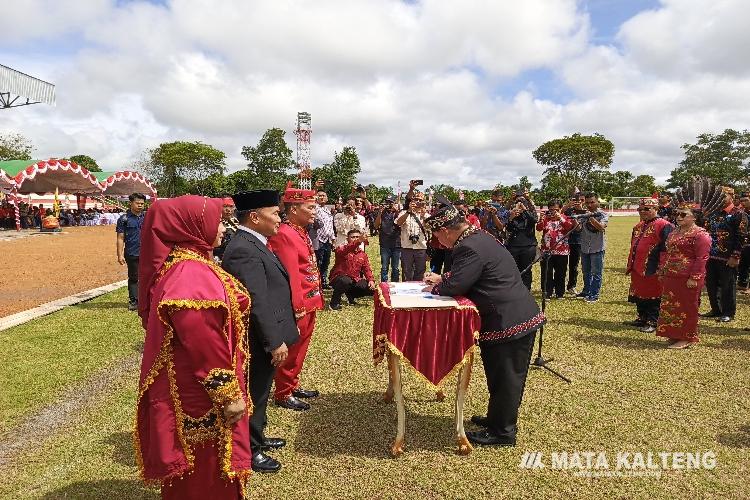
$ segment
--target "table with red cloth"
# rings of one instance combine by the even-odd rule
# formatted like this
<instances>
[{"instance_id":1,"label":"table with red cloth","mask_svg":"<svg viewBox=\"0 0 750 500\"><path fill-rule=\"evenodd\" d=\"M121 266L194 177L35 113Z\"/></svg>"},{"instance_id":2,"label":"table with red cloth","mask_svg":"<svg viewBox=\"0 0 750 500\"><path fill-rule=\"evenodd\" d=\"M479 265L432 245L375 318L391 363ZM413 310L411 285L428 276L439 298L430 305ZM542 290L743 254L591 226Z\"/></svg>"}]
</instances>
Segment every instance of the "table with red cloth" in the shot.
<instances>
[{"instance_id":1,"label":"table with red cloth","mask_svg":"<svg viewBox=\"0 0 750 500\"><path fill-rule=\"evenodd\" d=\"M480 319L476 306L466 297L453 297L450 305L430 307L392 307L389 283L381 283L377 289L374 303L373 356L376 365L387 357L389 372L389 386L385 396L386 401L396 400L398 412L398 432L391 451L395 457L403 452L405 421L405 411L401 389L401 364L404 360L420 377L441 394L442 383L458 372L456 411L456 424L459 453L468 455L472 448L466 439L463 427L463 404L468 386L475 347L480 325Z\"/></svg>"}]
</instances>

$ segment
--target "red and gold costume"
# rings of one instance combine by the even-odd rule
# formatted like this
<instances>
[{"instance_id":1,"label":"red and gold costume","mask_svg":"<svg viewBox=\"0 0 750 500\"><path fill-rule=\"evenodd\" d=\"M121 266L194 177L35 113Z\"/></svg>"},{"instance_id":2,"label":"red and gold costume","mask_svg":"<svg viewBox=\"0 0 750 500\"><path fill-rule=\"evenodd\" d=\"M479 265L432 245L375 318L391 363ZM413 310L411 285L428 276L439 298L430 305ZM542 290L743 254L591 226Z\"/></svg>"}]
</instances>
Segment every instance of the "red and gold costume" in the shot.
<instances>
[{"instance_id":1,"label":"red and gold costume","mask_svg":"<svg viewBox=\"0 0 750 500\"><path fill-rule=\"evenodd\" d=\"M682 235L679 231L674 231L668 236L666 244L666 260L659 270L663 290L659 318L656 332L658 336L679 340L698 341L697 325L701 291L705 282L706 266L711 246L711 236L703 229L696 226L688 232ZM689 288L685 285L688 279L696 280L697 284L696 288Z\"/></svg>"},{"instance_id":2,"label":"red and gold costume","mask_svg":"<svg viewBox=\"0 0 750 500\"><path fill-rule=\"evenodd\" d=\"M629 296L638 299L658 299L661 295L661 286L656 274L656 268L664 259L664 244L667 237L674 227L668 220L657 217L647 221L639 221L632 230L631 243L627 266L627 272L631 278Z\"/></svg>"},{"instance_id":3,"label":"red and gold costume","mask_svg":"<svg viewBox=\"0 0 750 500\"><path fill-rule=\"evenodd\" d=\"M289 347L288 357L284 363L276 369L274 398L279 401L287 398L299 385L299 377L315 325L316 311L323 308L323 300L319 280L320 276L312 243L306 229L285 221L281 226L277 234L269 238L268 244L288 271L292 302L300 332L300 340ZM315 201L315 191L298 189L287 187L282 200L285 204Z\"/></svg>"},{"instance_id":4,"label":"red and gold costume","mask_svg":"<svg viewBox=\"0 0 750 500\"><path fill-rule=\"evenodd\" d=\"M140 282L139 311L146 334L139 386L134 439L137 461L144 481L161 483L163 498L196 499L234 499L243 497L245 482L251 470L248 411L233 425L227 423L224 412L225 405L243 399L251 410L252 405L247 396L244 373L246 369L245 325L250 304L247 292L240 283L213 263L210 250L217 234L221 211L221 201L192 195L168 200L159 200L152 205L144 222L139 273Z\"/></svg>"}]
</instances>

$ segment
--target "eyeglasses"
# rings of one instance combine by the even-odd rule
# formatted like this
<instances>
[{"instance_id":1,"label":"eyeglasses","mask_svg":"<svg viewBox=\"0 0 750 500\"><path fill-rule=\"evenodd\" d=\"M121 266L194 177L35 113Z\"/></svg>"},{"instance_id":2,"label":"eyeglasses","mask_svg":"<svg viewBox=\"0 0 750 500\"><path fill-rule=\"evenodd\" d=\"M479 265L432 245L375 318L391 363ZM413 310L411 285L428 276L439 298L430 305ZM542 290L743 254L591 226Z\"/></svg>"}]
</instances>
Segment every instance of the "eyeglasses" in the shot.
<instances>
[{"instance_id":1,"label":"eyeglasses","mask_svg":"<svg viewBox=\"0 0 750 500\"><path fill-rule=\"evenodd\" d=\"M676 215L677 218L682 217L686 217L692 215L692 213L690 212L677 212Z\"/></svg>"}]
</instances>

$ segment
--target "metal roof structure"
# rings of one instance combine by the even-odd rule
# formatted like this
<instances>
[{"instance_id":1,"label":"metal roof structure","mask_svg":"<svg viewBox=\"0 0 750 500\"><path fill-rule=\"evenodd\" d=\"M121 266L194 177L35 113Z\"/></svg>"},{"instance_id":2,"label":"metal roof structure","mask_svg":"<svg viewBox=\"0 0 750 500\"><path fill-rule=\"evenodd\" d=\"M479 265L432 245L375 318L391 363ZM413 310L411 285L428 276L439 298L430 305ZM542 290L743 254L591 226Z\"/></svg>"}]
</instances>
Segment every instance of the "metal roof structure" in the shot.
<instances>
[{"instance_id":1,"label":"metal roof structure","mask_svg":"<svg viewBox=\"0 0 750 500\"><path fill-rule=\"evenodd\" d=\"M55 106L55 88L54 84L49 83L8 67L0 64L0 109L40 103L44 103Z\"/></svg>"}]
</instances>

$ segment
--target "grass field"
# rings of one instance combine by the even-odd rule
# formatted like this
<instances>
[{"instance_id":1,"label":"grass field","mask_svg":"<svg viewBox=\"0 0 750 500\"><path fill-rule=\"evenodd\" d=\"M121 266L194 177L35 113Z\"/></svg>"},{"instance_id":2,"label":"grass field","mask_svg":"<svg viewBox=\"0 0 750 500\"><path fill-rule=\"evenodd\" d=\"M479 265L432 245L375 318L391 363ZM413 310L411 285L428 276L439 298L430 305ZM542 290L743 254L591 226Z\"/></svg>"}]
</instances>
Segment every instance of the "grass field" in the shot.
<instances>
[{"instance_id":1,"label":"grass field","mask_svg":"<svg viewBox=\"0 0 750 500\"><path fill-rule=\"evenodd\" d=\"M545 371L531 370L521 411L518 445L513 449L478 448L469 457L456 456L452 437L453 383L447 386L448 399L440 403L415 375L406 370L407 424L406 454L395 460L388 456L395 430L395 408L380 401L387 377L383 366L371 366L372 302L335 312L321 312L303 375L303 384L323 392L310 412L298 413L269 408L270 434L288 438L288 447L274 454L285 466L279 475L253 475L248 492L252 498L626 498L750 498L750 374L747 357L750 347L750 332L742 330L750 318L747 302L743 296L735 322L723 325L702 321L700 345L685 351L665 350L663 341L621 325L634 316L634 307L626 302L628 279L623 274L632 217L611 220L602 300L594 305L569 299L549 302L544 354L555 358L553 366L574 380L570 386ZM135 316L124 310L124 292L120 291L0 334L4 352L0 375L2 382L2 430L12 433L13 426L84 376L120 357L131 356L143 335ZM0 498L158 498L158 492L142 487L138 481L129 438L134 407L134 378L115 384L94 403L82 409L75 421L0 469ZM551 452L605 452L613 471L618 452L714 452L718 460L714 469L662 471L658 477L577 477L572 470L556 470L548 465ZM488 399L480 360L476 360L465 415L483 414ZM518 467L525 452L542 451L548 467L530 470ZM378 267L377 248L370 246L372 264Z\"/></svg>"}]
</instances>

